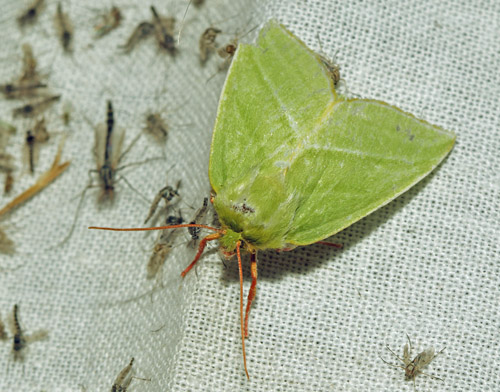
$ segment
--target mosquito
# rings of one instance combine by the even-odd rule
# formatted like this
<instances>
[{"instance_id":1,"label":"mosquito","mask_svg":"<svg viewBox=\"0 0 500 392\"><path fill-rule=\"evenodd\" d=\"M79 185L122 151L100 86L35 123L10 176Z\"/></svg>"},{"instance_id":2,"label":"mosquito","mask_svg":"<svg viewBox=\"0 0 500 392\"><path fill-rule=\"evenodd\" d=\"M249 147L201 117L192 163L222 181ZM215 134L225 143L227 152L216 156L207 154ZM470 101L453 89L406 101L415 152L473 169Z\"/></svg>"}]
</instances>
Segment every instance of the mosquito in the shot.
<instances>
[{"instance_id":1,"label":"mosquito","mask_svg":"<svg viewBox=\"0 0 500 392\"><path fill-rule=\"evenodd\" d=\"M417 375L421 374L431 378L443 381L441 378L423 372L422 369L428 365L440 354L446 349L444 348L436 354L434 348L429 348L420 353L412 360L411 359L412 344L408 335L407 334L408 341L403 350L403 358L400 357L387 346L386 347L396 358L404 364L404 366L400 365L395 365L388 362L381 358L383 362L393 367L402 368L405 372L405 380L413 380L414 391L416 391L415 379Z\"/></svg>"}]
</instances>

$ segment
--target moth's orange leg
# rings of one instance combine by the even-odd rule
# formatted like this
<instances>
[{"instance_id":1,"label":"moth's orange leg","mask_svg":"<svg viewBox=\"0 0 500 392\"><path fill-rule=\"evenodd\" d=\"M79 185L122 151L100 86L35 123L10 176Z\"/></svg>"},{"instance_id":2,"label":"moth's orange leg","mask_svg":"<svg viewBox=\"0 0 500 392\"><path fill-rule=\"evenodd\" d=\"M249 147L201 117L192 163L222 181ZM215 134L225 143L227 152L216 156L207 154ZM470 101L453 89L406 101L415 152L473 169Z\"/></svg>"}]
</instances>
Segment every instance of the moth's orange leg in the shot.
<instances>
[{"instance_id":1,"label":"moth's orange leg","mask_svg":"<svg viewBox=\"0 0 500 392\"><path fill-rule=\"evenodd\" d=\"M194 259L190 264L181 274L182 277L186 277L185 276L193 267L199 259L208 241L216 240L220 238L222 235L222 233L218 232L217 233L211 234L205 237L201 240L199 244L198 251Z\"/></svg>"},{"instance_id":2,"label":"moth's orange leg","mask_svg":"<svg viewBox=\"0 0 500 392\"><path fill-rule=\"evenodd\" d=\"M238 261L239 272L240 284L240 324L241 332L242 346L244 366L245 372L249 380L249 376L246 362L245 339L244 319L243 316L243 273L242 268L241 255L240 251L241 241L238 241L236 245L236 250Z\"/></svg>"},{"instance_id":3,"label":"moth's orange leg","mask_svg":"<svg viewBox=\"0 0 500 392\"><path fill-rule=\"evenodd\" d=\"M341 244L332 243L324 241L320 241L316 242L316 243L332 247L337 248L339 249L343 247L343 245Z\"/></svg>"},{"instance_id":4,"label":"moth's orange leg","mask_svg":"<svg viewBox=\"0 0 500 392\"><path fill-rule=\"evenodd\" d=\"M245 313L245 337L247 338L249 335L248 329L249 315L252 303L256 295L257 275L258 277L257 270L257 260L256 253L252 253L251 255L251 267L250 265L251 271L252 281L250 289L248 294L247 305Z\"/></svg>"}]
</instances>

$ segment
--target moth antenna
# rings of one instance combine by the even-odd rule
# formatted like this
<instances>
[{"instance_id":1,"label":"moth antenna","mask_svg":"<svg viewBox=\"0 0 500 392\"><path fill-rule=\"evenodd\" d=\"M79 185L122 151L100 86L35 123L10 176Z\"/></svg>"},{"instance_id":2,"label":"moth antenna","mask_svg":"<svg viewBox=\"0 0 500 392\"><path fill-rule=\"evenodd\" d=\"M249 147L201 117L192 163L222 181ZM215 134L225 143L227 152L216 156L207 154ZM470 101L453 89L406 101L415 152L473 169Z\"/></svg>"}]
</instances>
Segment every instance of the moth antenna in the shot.
<instances>
[{"instance_id":1,"label":"moth antenna","mask_svg":"<svg viewBox=\"0 0 500 392\"><path fill-rule=\"evenodd\" d=\"M224 231L221 229L205 225L197 224L181 224L177 225L172 225L155 227L137 228L121 228L101 227L91 226L87 229L101 230L116 231L144 231L161 230L178 228L187 227L197 227L206 229L218 232L221 236Z\"/></svg>"},{"instance_id":2,"label":"moth antenna","mask_svg":"<svg viewBox=\"0 0 500 392\"><path fill-rule=\"evenodd\" d=\"M241 255L240 251L241 241L236 242L236 250L238 261L239 274L240 284L240 323L241 333L242 347L243 355L244 369L248 380L250 379L247 367L246 359L245 340L244 316L243 313L243 275L242 266Z\"/></svg>"}]
</instances>

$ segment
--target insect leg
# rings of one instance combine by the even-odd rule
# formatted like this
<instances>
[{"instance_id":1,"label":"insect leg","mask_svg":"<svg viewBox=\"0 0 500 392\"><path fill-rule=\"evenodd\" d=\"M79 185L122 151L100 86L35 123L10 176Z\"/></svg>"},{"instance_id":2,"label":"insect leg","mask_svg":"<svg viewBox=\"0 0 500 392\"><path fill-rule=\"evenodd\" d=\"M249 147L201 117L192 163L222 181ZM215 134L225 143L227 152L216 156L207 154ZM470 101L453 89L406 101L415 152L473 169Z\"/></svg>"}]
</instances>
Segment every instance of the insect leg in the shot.
<instances>
[{"instance_id":1,"label":"insect leg","mask_svg":"<svg viewBox=\"0 0 500 392\"><path fill-rule=\"evenodd\" d=\"M341 244L332 243L324 241L319 241L316 243L321 244L327 246L328 246L340 249L341 248L344 246Z\"/></svg>"},{"instance_id":2,"label":"insect leg","mask_svg":"<svg viewBox=\"0 0 500 392\"><path fill-rule=\"evenodd\" d=\"M251 307L251 305L254 299L256 294L257 276L257 260L256 253L251 253L251 271L252 281L250 289L248 294L247 305L245 313L245 324L244 322L245 337L248 337L249 333L248 332L248 328L249 314Z\"/></svg>"},{"instance_id":3,"label":"insect leg","mask_svg":"<svg viewBox=\"0 0 500 392\"><path fill-rule=\"evenodd\" d=\"M181 274L182 277L186 277L185 276L193 267L199 259L208 241L211 241L219 239L222 235L222 233L216 232L218 233L211 234L203 238L200 242L198 249L198 251L194 259L190 264Z\"/></svg>"},{"instance_id":4,"label":"insect leg","mask_svg":"<svg viewBox=\"0 0 500 392\"><path fill-rule=\"evenodd\" d=\"M405 361L401 358L389 348L388 344L386 347L396 358L397 358L406 365Z\"/></svg>"},{"instance_id":5,"label":"insect leg","mask_svg":"<svg viewBox=\"0 0 500 392\"><path fill-rule=\"evenodd\" d=\"M236 251L237 255L239 272L240 284L240 321L241 335L242 343L243 359L245 372L248 379L250 378L248 373L246 361L245 340L245 330L244 326L243 307L243 273L242 268L241 255L240 251L241 241L238 241L236 245Z\"/></svg>"},{"instance_id":6,"label":"insect leg","mask_svg":"<svg viewBox=\"0 0 500 392\"><path fill-rule=\"evenodd\" d=\"M379 355L380 359L386 364L393 367L398 368L400 368L404 370L406 368L400 365L395 365L390 363L386 361Z\"/></svg>"}]
</instances>

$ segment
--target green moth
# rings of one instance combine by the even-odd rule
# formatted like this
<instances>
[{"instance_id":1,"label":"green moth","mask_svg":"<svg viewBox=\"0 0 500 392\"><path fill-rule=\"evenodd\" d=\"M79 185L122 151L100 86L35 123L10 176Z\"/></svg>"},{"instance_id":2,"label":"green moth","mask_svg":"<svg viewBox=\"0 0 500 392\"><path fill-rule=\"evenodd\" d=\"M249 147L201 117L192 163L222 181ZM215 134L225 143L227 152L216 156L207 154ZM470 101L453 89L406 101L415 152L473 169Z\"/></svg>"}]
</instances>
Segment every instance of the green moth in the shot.
<instances>
[{"instance_id":1,"label":"green moth","mask_svg":"<svg viewBox=\"0 0 500 392\"><path fill-rule=\"evenodd\" d=\"M427 175L442 161L452 148L455 138L453 133L432 125L381 101L366 99L350 99L337 95L332 77L320 57L281 25L271 19L261 31L256 45L240 44L231 64L221 96L214 130L209 163L209 177L214 193L212 201L220 222L220 228L189 224L168 227L202 227L215 231L201 241L195 258L182 274L186 274L198 260L208 241L218 240L222 250L228 257L237 253L240 273L240 291L242 288L241 249L251 254L252 281L244 318L242 292L240 302L243 357L246 372L244 339L248 334L248 317L251 303L255 296L257 276L257 252L268 249L286 250L320 241L340 231L394 199Z\"/></svg>"}]
</instances>

